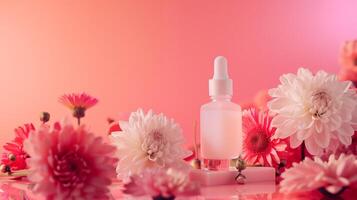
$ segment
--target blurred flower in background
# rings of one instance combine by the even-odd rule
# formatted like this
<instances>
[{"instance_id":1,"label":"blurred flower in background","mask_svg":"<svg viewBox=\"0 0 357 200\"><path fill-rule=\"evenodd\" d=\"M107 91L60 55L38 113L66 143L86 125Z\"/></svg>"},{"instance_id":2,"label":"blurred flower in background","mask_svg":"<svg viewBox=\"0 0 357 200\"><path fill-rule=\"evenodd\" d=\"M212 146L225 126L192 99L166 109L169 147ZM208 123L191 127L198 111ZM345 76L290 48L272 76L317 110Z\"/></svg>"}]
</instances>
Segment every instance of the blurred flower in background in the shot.
<instances>
[{"instance_id":1,"label":"blurred flower in background","mask_svg":"<svg viewBox=\"0 0 357 200\"><path fill-rule=\"evenodd\" d=\"M268 90L259 90L255 95L253 99L253 101L245 103L242 104L242 109L257 108L264 111L268 110L267 104L271 99L270 95L268 94Z\"/></svg>"},{"instance_id":2,"label":"blurred flower in background","mask_svg":"<svg viewBox=\"0 0 357 200\"><path fill-rule=\"evenodd\" d=\"M0 199L5 200L30 200L31 198L27 194L25 190L14 187L9 184L6 184L4 183L0 185Z\"/></svg>"},{"instance_id":3,"label":"blurred flower in background","mask_svg":"<svg viewBox=\"0 0 357 200\"><path fill-rule=\"evenodd\" d=\"M349 80L353 82L356 87L357 85L357 40L353 40L351 41L347 41L343 44L341 49L340 54L339 60L342 67L339 74L339 78L342 80Z\"/></svg>"},{"instance_id":4,"label":"blurred flower in background","mask_svg":"<svg viewBox=\"0 0 357 200\"><path fill-rule=\"evenodd\" d=\"M108 135L110 135L114 132L118 132L122 130L120 126L120 121L125 122L127 122L129 118L130 114L131 113L125 112L119 112L119 113L116 118L108 117L107 120L109 126L108 129Z\"/></svg>"},{"instance_id":5,"label":"blurred flower in background","mask_svg":"<svg viewBox=\"0 0 357 200\"><path fill-rule=\"evenodd\" d=\"M78 93L74 93L70 94L66 94L62 96L59 98L59 102L61 103L72 110L73 114L74 117L77 118L78 125L80 125L80 119L84 117L85 115L86 110L92 107L98 103L98 100L95 98L85 93L81 93L77 94Z\"/></svg>"},{"instance_id":6,"label":"blurred flower in background","mask_svg":"<svg viewBox=\"0 0 357 200\"><path fill-rule=\"evenodd\" d=\"M108 131L108 135L110 135L114 132L122 131L121 130L119 123L120 122L116 122L113 118L107 118L107 121L109 126Z\"/></svg>"}]
</instances>

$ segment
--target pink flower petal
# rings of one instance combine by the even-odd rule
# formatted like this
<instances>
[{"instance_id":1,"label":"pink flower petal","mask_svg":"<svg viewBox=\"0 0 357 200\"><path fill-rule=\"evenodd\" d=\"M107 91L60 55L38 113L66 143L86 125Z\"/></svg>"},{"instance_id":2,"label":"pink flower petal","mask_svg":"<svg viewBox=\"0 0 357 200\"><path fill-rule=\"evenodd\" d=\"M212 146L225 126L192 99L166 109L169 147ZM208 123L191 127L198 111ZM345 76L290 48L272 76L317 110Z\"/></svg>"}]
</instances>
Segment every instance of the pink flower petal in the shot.
<instances>
[{"instance_id":1,"label":"pink flower petal","mask_svg":"<svg viewBox=\"0 0 357 200\"><path fill-rule=\"evenodd\" d=\"M280 163L280 159L276 151L274 149L271 151L271 155L273 155L273 157L276 162L276 163Z\"/></svg>"},{"instance_id":2,"label":"pink flower petal","mask_svg":"<svg viewBox=\"0 0 357 200\"><path fill-rule=\"evenodd\" d=\"M40 193L47 199L53 199L53 196L60 200L69 199L103 199L108 199L108 187L111 183L111 178L115 176L115 165L117 160L114 156L115 148L103 142L102 138L96 136L88 131L82 126L75 128L70 124L64 123L60 125L56 123L55 127L43 126L38 130L29 135L29 139L25 141L25 149L29 154L28 162L31 172L27 178L34 184L33 192Z\"/></svg>"}]
</instances>

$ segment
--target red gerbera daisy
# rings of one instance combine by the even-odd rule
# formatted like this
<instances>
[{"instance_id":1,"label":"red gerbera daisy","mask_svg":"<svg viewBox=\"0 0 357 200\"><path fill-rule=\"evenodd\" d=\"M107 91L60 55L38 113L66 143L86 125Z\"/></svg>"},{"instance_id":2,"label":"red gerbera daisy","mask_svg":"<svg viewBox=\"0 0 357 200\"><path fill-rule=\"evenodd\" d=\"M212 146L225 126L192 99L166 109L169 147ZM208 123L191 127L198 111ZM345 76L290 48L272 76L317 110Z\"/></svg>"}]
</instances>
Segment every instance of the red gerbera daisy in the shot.
<instances>
[{"instance_id":1,"label":"red gerbera daisy","mask_svg":"<svg viewBox=\"0 0 357 200\"><path fill-rule=\"evenodd\" d=\"M243 111L243 159L247 161L248 163L253 165L258 164L265 166L275 166L280 163L279 152L285 151L286 146L285 142L279 139L271 139L275 132L275 128L272 128L271 125L272 116L270 116L268 112L260 111L256 109L251 109Z\"/></svg>"},{"instance_id":2,"label":"red gerbera daisy","mask_svg":"<svg viewBox=\"0 0 357 200\"><path fill-rule=\"evenodd\" d=\"M35 127L31 124L25 124L24 126L16 128L15 131L15 135L16 135L15 139L10 142L6 143L3 147L5 151L2 155L1 162L2 164L8 172L19 170L28 168L27 167L26 163L26 159L30 156L24 151L23 144L24 140L28 138L30 132L35 130Z\"/></svg>"},{"instance_id":3,"label":"red gerbera daisy","mask_svg":"<svg viewBox=\"0 0 357 200\"><path fill-rule=\"evenodd\" d=\"M70 94L66 94L62 96L59 98L59 102L71 109L73 111L73 115L78 121L78 126L80 123L80 119L85 116L85 111L91 107L92 107L97 104L98 100L95 98L85 93L75 94L77 93L74 93Z\"/></svg>"}]
</instances>

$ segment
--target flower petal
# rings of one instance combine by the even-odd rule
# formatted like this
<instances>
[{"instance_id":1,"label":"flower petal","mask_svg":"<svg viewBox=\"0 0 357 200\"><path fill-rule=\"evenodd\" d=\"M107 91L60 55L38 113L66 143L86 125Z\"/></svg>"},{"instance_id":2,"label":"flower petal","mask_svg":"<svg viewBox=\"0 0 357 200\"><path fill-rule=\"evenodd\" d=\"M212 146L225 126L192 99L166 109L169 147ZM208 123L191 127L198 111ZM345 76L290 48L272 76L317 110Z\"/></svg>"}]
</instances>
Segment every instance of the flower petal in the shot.
<instances>
[{"instance_id":1,"label":"flower petal","mask_svg":"<svg viewBox=\"0 0 357 200\"><path fill-rule=\"evenodd\" d=\"M313 128L311 128L307 129L301 130L296 133L298 139L300 140L304 140L312 136L313 132L314 134L315 132Z\"/></svg>"},{"instance_id":2,"label":"flower petal","mask_svg":"<svg viewBox=\"0 0 357 200\"><path fill-rule=\"evenodd\" d=\"M301 145L301 144L303 140L300 140L297 136L297 134L294 134L290 136L290 147L295 149L296 148Z\"/></svg>"},{"instance_id":3,"label":"flower petal","mask_svg":"<svg viewBox=\"0 0 357 200\"><path fill-rule=\"evenodd\" d=\"M272 166L272 158L270 154L269 153L266 157L266 158L268 162L269 166Z\"/></svg>"},{"instance_id":4,"label":"flower petal","mask_svg":"<svg viewBox=\"0 0 357 200\"><path fill-rule=\"evenodd\" d=\"M272 156L273 154L273 157L276 162L276 163L280 163L280 159L277 153L274 149L272 149L271 154Z\"/></svg>"},{"instance_id":5,"label":"flower petal","mask_svg":"<svg viewBox=\"0 0 357 200\"><path fill-rule=\"evenodd\" d=\"M345 136L353 136L354 134L354 130L350 124L344 123L346 124L344 124L338 129L337 130L338 133Z\"/></svg>"},{"instance_id":6,"label":"flower petal","mask_svg":"<svg viewBox=\"0 0 357 200\"><path fill-rule=\"evenodd\" d=\"M349 146L352 142L352 138L349 136L340 135L339 133L338 137L341 143L347 146Z\"/></svg>"},{"instance_id":7,"label":"flower petal","mask_svg":"<svg viewBox=\"0 0 357 200\"><path fill-rule=\"evenodd\" d=\"M271 122L271 126L274 127L278 127L286 122L288 119L287 117L280 115L278 115L274 117L273 118Z\"/></svg>"},{"instance_id":8,"label":"flower petal","mask_svg":"<svg viewBox=\"0 0 357 200\"><path fill-rule=\"evenodd\" d=\"M281 142L275 146L275 149L278 151L285 151L285 150L287 146L287 144Z\"/></svg>"},{"instance_id":9,"label":"flower petal","mask_svg":"<svg viewBox=\"0 0 357 200\"><path fill-rule=\"evenodd\" d=\"M316 144L317 144L322 148L327 148L330 142L331 135L330 137L331 132L324 131L320 133L316 132L317 133L313 134L313 138L314 138Z\"/></svg>"},{"instance_id":10,"label":"flower petal","mask_svg":"<svg viewBox=\"0 0 357 200\"><path fill-rule=\"evenodd\" d=\"M319 133L323 132L323 127L324 129L322 122L318 120L314 123L314 127L317 133Z\"/></svg>"},{"instance_id":11,"label":"flower petal","mask_svg":"<svg viewBox=\"0 0 357 200\"><path fill-rule=\"evenodd\" d=\"M313 155L321 155L323 153L323 149L316 143L314 138L312 137L308 138L305 141L306 148L309 153Z\"/></svg>"},{"instance_id":12,"label":"flower petal","mask_svg":"<svg viewBox=\"0 0 357 200\"><path fill-rule=\"evenodd\" d=\"M273 138L282 138L282 139L286 138L295 133L296 133L297 129L296 123L297 123L296 121L292 120L289 119L282 124L278 126L274 135ZM274 118L273 119L274 121Z\"/></svg>"}]
</instances>

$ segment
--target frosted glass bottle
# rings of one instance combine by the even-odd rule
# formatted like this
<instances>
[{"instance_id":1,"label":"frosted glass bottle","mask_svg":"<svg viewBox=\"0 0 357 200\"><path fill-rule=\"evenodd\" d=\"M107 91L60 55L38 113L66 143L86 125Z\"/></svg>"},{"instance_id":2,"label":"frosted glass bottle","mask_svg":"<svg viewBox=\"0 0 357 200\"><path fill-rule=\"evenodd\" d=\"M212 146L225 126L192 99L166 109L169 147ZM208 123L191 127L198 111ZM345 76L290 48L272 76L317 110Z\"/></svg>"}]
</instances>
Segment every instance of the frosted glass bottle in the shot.
<instances>
[{"instance_id":1,"label":"frosted glass bottle","mask_svg":"<svg viewBox=\"0 0 357 200\"><path fill-rule=\"evenodd\" d=\"M212 101L202 106L200 112L200 133L201 155L203 162L203 168L210 170L228 170L230 159L236 158L241 154L242 148L242 114L241 107L237 104L231 102L232 92L232 80L228 78L227 67L227 62L225 58L220 56L215 59L215 70L213 79L210 80L209 85L209 91Z\"/></svg>"}]
</instances>

